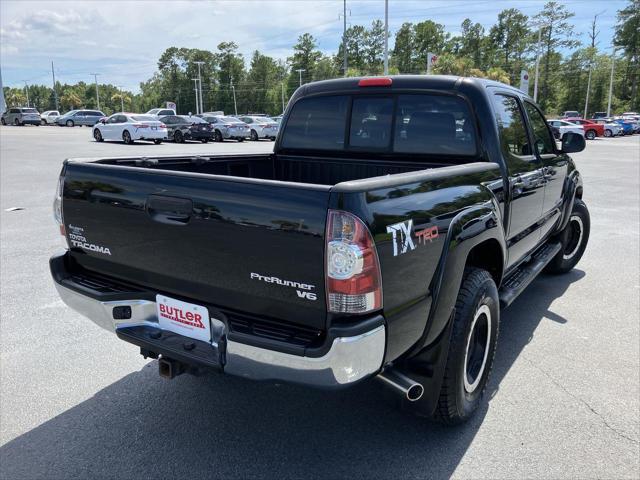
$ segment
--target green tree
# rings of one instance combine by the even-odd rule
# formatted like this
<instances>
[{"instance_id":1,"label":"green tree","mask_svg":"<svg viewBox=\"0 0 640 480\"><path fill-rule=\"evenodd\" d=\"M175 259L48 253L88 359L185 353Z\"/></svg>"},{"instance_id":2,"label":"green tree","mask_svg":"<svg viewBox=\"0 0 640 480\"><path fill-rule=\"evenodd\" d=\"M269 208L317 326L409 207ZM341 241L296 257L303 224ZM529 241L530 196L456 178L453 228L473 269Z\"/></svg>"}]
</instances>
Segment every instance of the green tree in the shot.
<instances>
[{"instance_id":1,"label":"green tree","mask_svg":"<svg viewBox=\"0 0 640 480\"><path fill-rule=\"evenodd\" d=\"M625 82L622 86L621 91L623 99L629 99L629 108L633 110L640 109L640 98L638 85L640 73L640 0L628 0L628 5L620 11L618 11L614 42L615 46L622 49L627 63L625 78Z\"/></svg>"},{"instance_id":2,"label":"green tree","mask_svg":"<svg viewBox=\"0 0 640 480\"><path fill-rule=\"evenodd\" d=\"M385 36L384 23L380 20L375 20L372 24L370 29L365 34L365 68L368 74L381 74L383 71Z\"/></svg>"},{"instance_id":3,"label":"green tree","mask_svg":"<svg viewBox=\"0 0 640 480\"><path fill-rule=\"evenodd\" d=\"M512 83L516 83L520 75L520 71L526 66L526 53L532 48L532 39L530 30L528 26L528 17L516 8L503 10L498 14L497 23L490 28L489 36L498 56L501 67L507 72Z\"/></svg>"},{"instance_id":4,"label":"green tree","mask_svg":"<svg viewBox=\"0 0 640 480\"><path fill-rule=\"evenodd\" d=\"M542 48L544 52L543 59L544 68L542 70L541 104L544 108L553 103L554 99L551 89L550 81L554 59L556 58L559 64L558 49L563 48L573 48L579 44L573 38L573 27L568 21L575 14L568 11L565 6L554 1L550 1L545 4L543 10L533 18L541 28Z\"/></svg>"},{"instance_id":5,"label":"green tree","mask_svg":"<svg viewBox=\"0 0 640 480\"><path fill-rule=\"evenodd\" d=\"M412 23L405 22L396 33L394 46L391 59L394 66L398 69L399 73L413 73L413 54L415 46L415 32Z\"/></svg>"},{"instance_id":6,"label":"green tree","mask_svg":"<svg viewBox=\"0 0 640 480\"><path fill-rule=\"evenodd\" d=\"M287 59L292 71L288 82L288 90L292 92L299 86L299 74L297 70L302 70L302 84L314 78L315 71L318 61L322 58L322 54L317 48L317 41L311 34L306 33L298 37L298 41L293 48L293 55Z\"/></svg>"}]
</instances>

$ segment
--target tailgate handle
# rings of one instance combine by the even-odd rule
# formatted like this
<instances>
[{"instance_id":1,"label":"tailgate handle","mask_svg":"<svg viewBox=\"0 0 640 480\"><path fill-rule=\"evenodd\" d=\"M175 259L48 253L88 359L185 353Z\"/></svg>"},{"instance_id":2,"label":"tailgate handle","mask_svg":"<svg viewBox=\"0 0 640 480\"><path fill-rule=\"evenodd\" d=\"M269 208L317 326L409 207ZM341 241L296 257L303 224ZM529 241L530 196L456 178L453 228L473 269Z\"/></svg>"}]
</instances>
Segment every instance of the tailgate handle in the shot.
<instances>
[{"instance_id":1,"label":"tailgate handle","mask_svg":"<svg viewBox=\"0 0 640 480\"><path fill-rule=\"evenodd\" d=\"M186 225L189 221L193 208L193 203L191 199L176 197L157 195L149 195L146 204L146 211L154 221L161 223L173 225Z\"/></svg>"}]
</instances>

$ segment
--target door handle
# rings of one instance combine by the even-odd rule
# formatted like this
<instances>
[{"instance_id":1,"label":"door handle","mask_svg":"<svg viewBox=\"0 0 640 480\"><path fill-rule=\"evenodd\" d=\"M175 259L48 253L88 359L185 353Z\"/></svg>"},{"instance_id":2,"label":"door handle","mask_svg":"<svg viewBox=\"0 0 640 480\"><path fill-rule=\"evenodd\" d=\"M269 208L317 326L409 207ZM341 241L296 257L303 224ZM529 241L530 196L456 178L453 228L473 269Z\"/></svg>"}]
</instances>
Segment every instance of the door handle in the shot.
<instances>
[{"instance_id":1,"label":"door handle","mask_svg":"<svg viewBox=\"0 0 640 480\"><path fill-rule=\"evenodd\" d=\"M191 199L159 195L151 195L147 196L146 209L148 215L156 222L172 225L185 225L189 222L193 209L193 203Z\"/></svg>"},{"instance_id":2,"label":"door handle","mask_svg":"<svg viewBox=\"0 0 640 480\"><path fill-rule=\"evenodd\" d=\"M548 167L544 167L542 171L543 173L543 178L546 180L553 178L554 174L553 170L552 169Z\"/></svg>"}]
</instances>

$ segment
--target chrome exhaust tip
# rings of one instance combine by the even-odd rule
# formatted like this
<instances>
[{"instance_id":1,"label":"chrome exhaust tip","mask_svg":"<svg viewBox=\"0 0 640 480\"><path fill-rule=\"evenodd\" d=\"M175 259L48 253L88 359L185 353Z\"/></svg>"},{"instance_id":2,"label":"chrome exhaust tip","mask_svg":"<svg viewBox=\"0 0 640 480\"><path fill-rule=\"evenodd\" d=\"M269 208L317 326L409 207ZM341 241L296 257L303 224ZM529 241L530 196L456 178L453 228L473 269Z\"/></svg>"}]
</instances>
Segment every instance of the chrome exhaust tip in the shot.
<instances>
[{"instance_id":1,"label":"chrome exhaust tip","mask_svg":"<svg viewBox=\"0 0 640 480\"><path fill-rule=\"evenodd\" d=\"M397 370L391 368L383 371L377 377L382 382L396 391L402 393L408 401L413 402L417 401L424 395L424 388L422 384L413 380Z\"/></svg>"}]
</instances>

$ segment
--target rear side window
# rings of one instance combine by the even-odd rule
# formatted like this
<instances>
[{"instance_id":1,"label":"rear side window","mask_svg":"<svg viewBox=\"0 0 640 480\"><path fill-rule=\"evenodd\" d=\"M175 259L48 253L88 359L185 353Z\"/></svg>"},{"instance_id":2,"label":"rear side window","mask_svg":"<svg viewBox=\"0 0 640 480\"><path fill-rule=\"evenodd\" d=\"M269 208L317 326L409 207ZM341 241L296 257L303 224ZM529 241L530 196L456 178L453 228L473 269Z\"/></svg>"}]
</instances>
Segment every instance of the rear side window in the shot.
<instances>
[{"instance_id":1,"label":"rear side window","mask_svg":"<svg viewBox=\"0 0 640 480\"><path fill-rule=\"evenodd\" d=\"M283 148L325 150L344 150L345 131L349 101L349 96L328 96L324 97L310 97L300 101L295 104L287 122L282 141Z\"/></svg>"},{"instance_id":2,"label":"rear side window","mask_svg":"<svg viewBox=\"0 0 640 480\"><path fill-rule=\"evenodd\" d=\"M497 124L499 130L502 149L503 153L518 156L527 156L532 154L530 149L523 116L517 101L514 97L497 94L494 97L494 104Z\"/></svg>"},{"instance_id":3,"label":"rear side window","mask_svg":"<svg viewBox=\"0 0 640 480\"><path fill-rule=\"evenodd\" d=\"M532 104L528 102L524 102L525 108L529 118L534 135L534 141L538 154L542 155L545 154L551 154L555 153L555 142L548 129L545 119L536 107Z\"/></svg>"}]
</instances>

